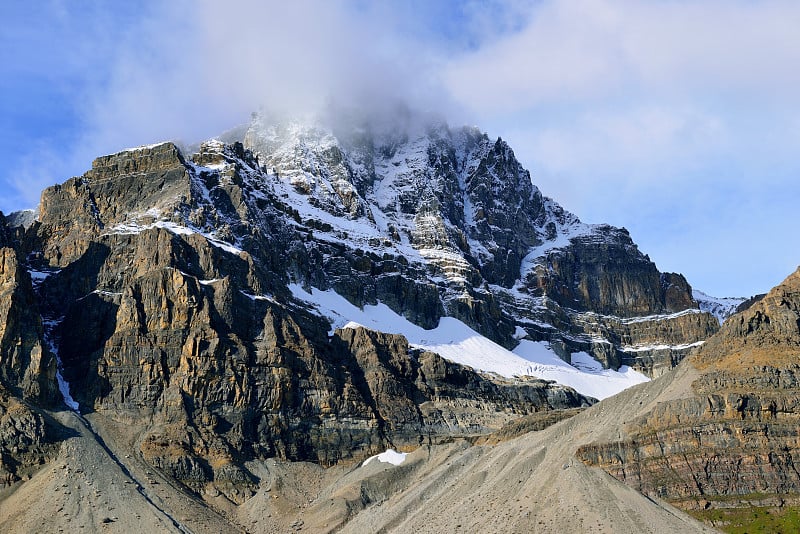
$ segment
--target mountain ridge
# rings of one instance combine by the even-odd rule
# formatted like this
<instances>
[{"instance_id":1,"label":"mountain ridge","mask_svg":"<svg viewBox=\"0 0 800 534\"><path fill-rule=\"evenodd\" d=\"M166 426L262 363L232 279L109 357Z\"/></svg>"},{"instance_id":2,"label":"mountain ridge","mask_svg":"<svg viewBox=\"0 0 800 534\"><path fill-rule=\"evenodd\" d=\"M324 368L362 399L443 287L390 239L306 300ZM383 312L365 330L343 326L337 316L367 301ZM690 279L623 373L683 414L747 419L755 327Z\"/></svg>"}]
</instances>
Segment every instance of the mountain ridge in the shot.
<instances>
[{"instance_id":1,"label":"mountain ridge","mask_svg":"<svg viewBox=\"0 0 800 534\"><path fill-rule=\"evenodd\" d=\"M36 219L20 216L0 227L2 249L0 307L6 334L0 337L0 387L10 392L8 407L19 397L32 415L14 439L34 451L23 465L0 456L7 484L19 484L37 462L62 457L67 439L56 453L35 440L38 419L64 403L84 415L59 414L52 437L89 429L85 439L110 443L104 453L88 442L83 445L123 466L140 461L182 491L234 515L261 499L274 466L303 471L303 461L338 472L387 449L433 450L478 439L525 415L596 404L596 399L575 388L530 376L554 369L590 381L616 382L602 393L610 395L636 381L665 374L720 327L714 316L700 309L684 276L660 272L624 229L584 223L539 191L508 145L473 128L451 129L441 122L377 133L358 127L343 133L317 125L267 125L256 115L241 142L208 141L186 155L174 143L157 143L98 157L86 173L44 190ZM114 445L116 429L101 439L102 430L128 426L135 435L126 444ZM155 493L152 482L131 475L129 479ZM357 510L371 501L344 499ZM287 528L285 513L274 525Z\"/></svg>"},{"instance_id":2,"label":"mountain ridge","mask_svg":"<svg viewBox=\"0 0 800 534\"><path fill-rule=\"evenodd\" d=\"M702 313L690 321L678 312L698 308L687 282L679 275L663 274L635 247L626 230L603 225L587 225L539 192L503 140L491 141L474 127L452 130L438 122L414 139L396 133L380 146L372 138L346 150L330 130L291 123L283 137L263 125L257 115L244 135L254 152L240 144L204 143L192 158L184 157L175 145L160 143L95 159L92 170L72 184L85 189L84 220L56 222L48 237L64 240L58 248L70 247L69 227L103 226L99 235L132 234L158 226L176 234L200 234L212 245L235 254L251 246L257 263L271 273L270 287L282 286L288 281L324 290L330 287L358 306L381 301L419 325L431 329L442 316L454 316L508 349L518 343L522 330L530 340L547 342L559 357L570 363L571 354L586 352L612 370L627 364L652 376L673 364L716 328ZM126 180L134 187L143 172L160 172L160 165L170 166L155 189L132 196L118 190ZM79 206L66 201L60 186L45 192L39 219L48 220L51 205ZM656 322L675 324L653 336L653 325L635 329L626 316L648 316ZM288 263L258 243L268 233L271 247L290 251ZM513 210L506 209L518 195L522 199ZM626 331L620 339L609 330ZM260 295L260 287L243 290ZM316 246L297 246L305 240ZM112 210L109 202L123 202ZM338 257L343 244L346 258ZM382 258L376 278L374 268ZM147 161L140 170L136 161Z\"/></svg>"}]
</instances>

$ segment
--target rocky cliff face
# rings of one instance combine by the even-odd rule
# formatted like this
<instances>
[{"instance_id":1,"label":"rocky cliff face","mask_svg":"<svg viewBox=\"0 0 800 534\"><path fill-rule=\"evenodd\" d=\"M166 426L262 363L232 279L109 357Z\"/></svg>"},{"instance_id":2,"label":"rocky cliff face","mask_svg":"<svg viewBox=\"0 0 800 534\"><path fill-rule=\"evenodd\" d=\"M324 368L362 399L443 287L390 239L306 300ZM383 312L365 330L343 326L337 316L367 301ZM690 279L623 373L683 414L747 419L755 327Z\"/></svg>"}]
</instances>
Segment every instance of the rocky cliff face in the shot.
<instances>
[{"instance_id":1,"label":"rocky cliff face","mask_svg":"<svg viewBox=\"0 0 800 534\"><path fill-rule=\"evenodd\" d=\"M800 406L798 391L800 344L800 269L749 309L728 319L719 333L708 340L684 365L690 365L698 371L690 396L661 403L644 416L627 424L628 438L617 442L593 444L578 452L585 462L602 467L612 475L648 495L656 495L690 509L722 506L779 505L800 495L800 477L797 472Z\"/></svg>"},{"instance_id":2,"label":"rocky cliff face","mask_svg":"<svg viewBox=\"0 0 800 534\"><path fill-rule=\"evenodd\" d=\"M39 245L50 268L67 266L84 254L95 237L131 234L152 228L201 235L222 251L245 251L267 275L261 281L275 288L291 281L325 290L331 288L358 306L381 302L422 327L432 328L443 315L453 316L508 348L516 345L521 327L529 339L548 342L566 362L574 352L587 351L606 366L630 365L652 376L680 361L690 346L705 339L717 327L703 314L677 328L658 326L677 322L671 315L698 308L684 277L660 272L637 248L626 231L605 225L586 225L539 192L503 140L492 141L475 129L452 130L436 121L389 132L356 129L335 135L331 129L298 123L270 124L257 117L244 137L244 145L207 142L188 160L170 143L98 158L87 174L45 191L40 212ZM607 325L634 319L644 332L662 331L667 335L634 334L631 342L610 332Z\"/></svg>"},{"instance_id":3,"label":"rocky cliff face","mask_svg":"<svg viewBox=\"0 0 800 534\"><path fill-rule=\"evenodd\" d=\"M683 276L672 273L661 274L649 259L640 253L626 230L602 225L595 227L591 233L581 233L571 238L567 247L548 250L536 267L525 277L526 287L549 297L565 307L581 311L593 311L601 314L627 317L677 312L697 307L691 296L691 288Z\"/></svg>"},{"instance_id":4,"label":"rocky cliff face","mask_svg":"<svg viewBox=\"0 0 800 534\"><path fill-rule=\"evenodd\" d=\"M600 315L592 312L573 313L569 331L574 337L573 346L583 347L585 351L591 353L608 367L615 368L624 365L644 371L648 376L657 377L674 367L695 348L703 344L703 340L718 331L718 324L712 315L693 309L688 309L675 314L630 318ZM586 342L582 338L590 337L593 342ZM598 338L608 342L597 343Z\"/></svg>"},{"instance_id":5,"label":"rocky cliff face","mask_svg":"<svg viewBox=\"0 0 800 534\"><path fill-rule=\"evenodd\" d=\"M291 280L335 288L355 302L384 301L422 325L434 323L444 311L438 287L426 277L424 264L411 262L390 247L383 253L354 249L332 239L323 220L305 219L280 195L255 157L241 146L208 143L189 161L169 142L96 159L90 172L44 191L38 221L25 231L26 265L16 261L16 251L8 247L4 271L9 273L9 308L28 322L19 327L31 338L3 344L10 349L7 381L35 400L49 400L55 393L55 355L60 359L65 388L83 411L97 411L124 422L152 421L140 446L145 459L199 492L209 484L223 492L247 488L254 480L243 465L249 459L275 456L292 460L311 460L326 465L379 452L390 446L409 447L455 436L487 433L519 415L594 402L567 388L535 379L507 381L485 377L432 354L411 349L404 338L355 328L329 332L330 324L293 297L286 285ZM12 317L3 323L11 336L18 321ZM21 287L24 306L13 307ZM327 238L314 237L315 228Z\"/></svg>"},{"instance_id":6,"label":"rocky cliff face","mask_svg":"<svg viewBox=\"0 0 800 534\"><path fill-rule=\"evenodd\" d=\"M5 218L0 213L0 489L20 480L45 461L53 452L54 433L42 415L28 405L28 401L44 406L52 406L59 401L55 377L55 361L44 342L42 325L33 291L31 278L22 265L14 245L13 233L7 228Z\"/></svg>"},{"instance_id":7,"label":"rocky cliff face","mask_svg":"<svg viewBox=\"0 0 800 534\"><path fill-rule=\"evenodd\" d=\"M0 386L23 398L28 399L46 406L58 401L57 390L55 386L55 362L44 341L42 324L33 290L32 279L20 261L18 251L12 247L13 243L4 224L5 220L0 213Z\"/></svg>"}]
</instances>

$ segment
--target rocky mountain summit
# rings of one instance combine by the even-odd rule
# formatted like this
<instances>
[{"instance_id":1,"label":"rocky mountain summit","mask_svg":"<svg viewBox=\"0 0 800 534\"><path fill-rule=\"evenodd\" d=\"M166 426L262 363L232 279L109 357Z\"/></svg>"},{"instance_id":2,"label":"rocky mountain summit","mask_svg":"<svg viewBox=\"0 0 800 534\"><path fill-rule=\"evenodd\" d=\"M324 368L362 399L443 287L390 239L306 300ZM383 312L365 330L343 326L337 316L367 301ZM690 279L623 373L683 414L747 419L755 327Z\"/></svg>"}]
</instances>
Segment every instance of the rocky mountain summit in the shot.
<instances>
[{"instance_id":1,"label":"rocky mountain summit","mask_svg":"<svg viewBox=\"0 0 800 534\"><path fill-rule=\"evenodd\" d=\"M716 324L699 311L688 283L680 274L660 273L650 259L639 251L626 230L604 225L587 225L540 193L505 141L492 140L474 128L451 129L437 121L384 132L362 128L337 134L332 130L295 123L275 125L257 116L244 137L244 143L277 178L275 191L298 211L299 224L314 232L316 242L338 243L379 256L403 257L413 271L399 270L400 280L424 278L426 290L417 282L413 306L397 301L393 287L390 294L366 280L353 287L352 265L343 279L326 267L307 279L314 287L331 287L358 305L379 300L423 326L433 326L441 315L454 316L504 346L514 347L522 329L526 338L549 342L567 362L572 353L586 351L612 369L627 364L652 376L687 354L688 347L716 331ZM617 337L607 324L625 322L625 334Z\"/></svg>"},{"instance_id":2,"label":"rocky mountain summit","mask_svg":"<svg viewBox=\"0 0 800 534\"><path fill-rule=\"evenodd\" d=\"M240 140L204 142L190 155L171 142L139 147L95 159L89 172L44 190L38 210L0 219L0 482L10 487L64 451L65 438L75 434L96 436L101 456L120 446L173 483L225 511L245 504L264 487L266 460L313 463L324 467L348 465L392 447L404 451L483 436L515 420L548 411L589 406L597 402L584 386L629 376L639 381L666 373L719 328L717 318L700 308L682 274L660 273L623 228L585 224L539 191L508 145L473 128L452 129L437 120L413 121L387 128L367 124L327 127L320 123L272 122L257 114ZM574 387L541 379L549 368L577 378ZM110 458L137 485L146 485L118 455ZM139 492L160 511L158 521L176 522L150 494ZM127 444L116 443L122 427L133 434ZM57 414L62 403L84 416Z\"/></svg>"}]
</instances>

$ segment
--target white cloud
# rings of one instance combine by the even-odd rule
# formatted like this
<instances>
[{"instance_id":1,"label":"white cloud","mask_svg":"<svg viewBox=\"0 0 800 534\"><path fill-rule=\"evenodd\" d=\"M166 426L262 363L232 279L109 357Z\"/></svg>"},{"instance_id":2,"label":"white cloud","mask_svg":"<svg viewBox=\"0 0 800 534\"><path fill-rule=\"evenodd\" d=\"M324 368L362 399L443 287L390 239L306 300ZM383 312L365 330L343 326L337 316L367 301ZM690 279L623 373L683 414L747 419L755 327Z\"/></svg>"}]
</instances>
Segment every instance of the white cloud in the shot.
<instances>
[{"instance_id":1,"label":"white cloud","mask_svg":"<svg viewBox=\"0 0 800 534\"><path fill-rule=\"evenodd\" d=\"M438 60L436 54L423 54L421 45L400 38L393 20L381 10L340 2L269 2L247 1L221 3L209 0L198 3L172 3L149 14L134 33L129 33L118 52L109 84L98 88L87 111L91 134L90 145L124 146L156 138L183 138L189 142L208 137L247 119L249 113L261 107L288 114L314 113L333 100L338 106L368 108L392 107L399 99L420 107L442 107L438 80L430 74Z\"/></svg>"},{"instance_id":2,"label":"white cloud","mask_svg":"<svg viewBox=\"0 0 800 534\"><path fill-rule=\"evenodd\" d=\"M595 101L615 97L621 92L695 97L697 92L724 97L746 95L753 91L763 95L775 95L796 102L799 97L795 89L800 78L800 34L796 30L796 23L800 18L800 5L795 2L755 2L740 0L697 2L662 2L589 0L543 1L529 24L517 33L464 56L451 64L445 78L454 96L464 104L484 114L506 112L580 99Z\"/></svg>"},{"instance_id":3,"label":"white cloud","mask_svg":"<svg viewBox=\"0 0 800 534\"><path fill-rule=\"evenodd\" d=\"M780 280L774 273L791 271L788 249L797 251L800 239L789 214L800 199L798 113L800 105L800 34L796 29L800 16L800 3L785 1L713 0L698 2L670 1L546 0L535 5L530 19L517 30L451 61L443 77L454 98L477 116L481 126L507 139L543 191L589 222L607 222L628 227L641 247L663 268L682 271L698 286L719 294L761 292Z\"/></svg>"},{"instance_id":4,"label":"white cloud","mask_svg":"<svg viewBox=\"0 0 800 534\"><path fill-rule=\"evenodd\" d=\"M534 156L548 171L578 173L593 168L612 168L622 166L643 166L664 165L677 158L686 162L707 154L711 147L719 147L725 144L728 133L720 118L707 115L700 110L647 106L646 107L591 111L572 117L572 120L544 126L540 129L531 129L530 149Z\"/></svg>"}]
</instances>

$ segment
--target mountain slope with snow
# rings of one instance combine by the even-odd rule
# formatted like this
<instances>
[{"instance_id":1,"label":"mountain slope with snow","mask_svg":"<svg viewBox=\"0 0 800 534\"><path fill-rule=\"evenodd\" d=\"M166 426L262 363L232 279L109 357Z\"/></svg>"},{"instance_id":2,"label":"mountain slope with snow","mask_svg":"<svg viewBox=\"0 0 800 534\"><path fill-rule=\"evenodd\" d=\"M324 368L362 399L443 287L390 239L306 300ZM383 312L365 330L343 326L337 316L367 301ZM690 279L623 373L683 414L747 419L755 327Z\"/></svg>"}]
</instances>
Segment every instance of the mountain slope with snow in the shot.
<instances>
[{"instance_id":1,"label":"mountain slope with snow","mask_svg":"<svg viewBox=\"0 0 800 534\"><path fill-rule=\"evenodd\" d=\"M319 121L272 122L256 115L244 135L244 145L213 140L200 145L197 153L188 157L169 144L146 146L99 158L87 176L77 182L90 212L57 228L56 235L72 240L71 224L99 224L99 235L115 236L136 235L158 227L178 236L200 237L219 250L235 256L250 255L258 268L270 273L268 287L292 284L337 293L359 308L380 303L417 325L430 330L453 318L508 351L522 341L548 346L563 362L588 357L612 371L629 367L652 376L670 367L718 327L708 314L687 317L678 312L698 309L687 282L680 274L660 273L648 257L640 252L625 229L586 224L540 192L505 141L492 140L475 128L451 128L438 119L423 118L395 128L377 127L370 124L330 127ZM108 203L120 186L135 187L136 173L108 180L131 161L162 151L179 162L159 188L149 186L134 196L124 195L120 207ZM54 202L47 195L42 218L47 219ZM262 294L264 287L242 287L246 294ZM154 165L158 168L166 156L158 155Z\"/></svg>"},{"instance_id":2,"label":"mountain slope with snow","mask_svg":"<svg viewBox=\"0 0 800 534\"><path fill-rule=\"evenodd\" d=\"M680 275L659 272L649 258L640 252L625 229L584 223L540 192L509 146L500 139L494 141L474 128L451 128L436 118L425 118L389 128L368 123L334 128L315 121L276 122L258 115L243 138L268 174L276 195L297 214L297 228L310 227L314 240L351 250L365 257L393 257L410 268L400 276L415 283L412 293L425 294L423 308L369 287L396 273L369 273L375 280L359 280L355 288L352 264L343 281L338 267L313 276L298 272L293 281L325 290L332 288L359 306L383 302L398 313L429 329L438 324L440 317L454 317L508 349L516 345L520 328L527 339L556 345L562 358L569 361L571 353L588 353L608 369L628 365L650 374L673 364L718 327L709 316L665 328L647 324L638 331L629 327L624 341L608 331L608 323L626 317L667 316L686 309L698 309L686 280ZM660 350L646 354L625 350L630 346L659 346ZM602 317L592 324L586 312L599 313Z\"/></svg>"},{"instance_id":3,"label":"mountain slope with snow","mask_svg":"<svg viewBox=\"0 0 800 534\"><path fill-rule=\"evenodd\" d=\"M488 373L494 373L507 378L530 376L554 381L574 388L582 394L600 399L613 395L631 386L649 380L645 376L625 366L618 371L605 369L585 352L572 354L572 365L560 359L547 343L523 340L512 352L481 335L457 319L449 317L442 318L436 328L427 330L415 325L382 304L368 305L361 310L334 292L313 290L309 293L299 286L293 284L290 288L295 297L313 307L320 314L329 319L333 328L354 328L360 326L381 332L400 334L407 338L411 346L437 353L451 361Z\"/></svg>"},{"instance_id":4,"label":"mountain slope with snow","mask_svg":"<svg viewBox=\"0 0 800 534\"><path fill-rule=\"evenodd\" d=\"M49 419L40 411L55 406L82 411L60 419L81 432L81 441L64 440L69 431L51 433L67 459L77 445L131 472L158 472L177 494L186 490L210 506L259 508L267 530L284 531L298 527L283 506L297 497L307 504L302 488L320 483L301 474L322 466L343 466L388 451L432 450L440 444L468 443L525 417L570 408L569 415L672 368L719 327L715 318L699 308L683 275L660 272L623 228L586 224L540 192L507 144L471 128L453 128L429 117L391 125L275 122L256 116L241 141L208 140L189 155L170 142L147 145L96 158L90 171L44 190L37 212L0 220L0 412L19 399L30 405L0 422L11 441L0 440L0 481L19 482L48 459L43 440ZM334 495L336 513L350 514L368 504L377 489L367 484L352 493ZM148 478L144 501L168 519L174 516ZM387 467L372 461L357 472L368 478ZM261 502L253 497L268 486L282 496ZM107 441L92 429L115 429ZM45 510L58 510L58 501L49 499ZM397 470L417 469L407 459ZM186 513L171 523L181 529Z\"/></svg>"},{"instance_id":5,"label":"mountain slope with snow","mask_svg":"<svg viewBox=\"0 0 800 534\"><path fill-rule=\"evenodd\" d=\"M709 296L701 291L695 289L693 292L693 298L698 302L699 308L703 311L710 313L716 317L720 324L724 323L726 319L736 312L738 307L749 299L742 297L726 297L722 298Z\"/></svg>"}]
</instances>

